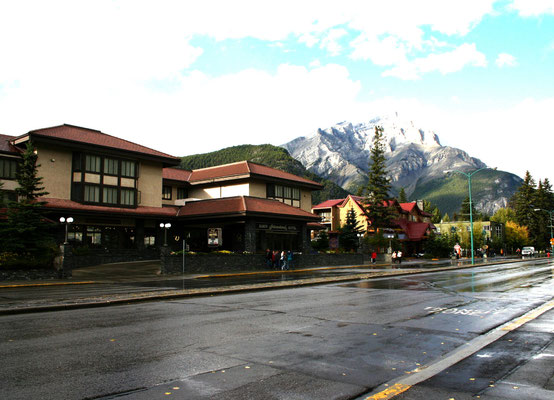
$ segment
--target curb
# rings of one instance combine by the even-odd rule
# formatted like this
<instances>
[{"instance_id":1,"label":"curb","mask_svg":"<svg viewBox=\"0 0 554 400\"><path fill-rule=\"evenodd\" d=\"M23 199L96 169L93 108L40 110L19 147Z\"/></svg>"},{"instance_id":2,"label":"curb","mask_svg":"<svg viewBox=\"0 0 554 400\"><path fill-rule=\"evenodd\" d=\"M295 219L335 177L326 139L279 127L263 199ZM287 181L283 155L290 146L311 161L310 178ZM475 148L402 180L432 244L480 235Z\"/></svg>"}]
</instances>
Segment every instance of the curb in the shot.
<instances>
[{"instance_id":1,"label":"curb","mask_svg":"<svg viewBox=\"0 0 554 400\"><path fill-rule=\"evenodd\" d=\"M220 295L254 291L279 289L333 283L348 282L394 276L404 276L454 270L459 270L475 268L490 265L516 263L520 259L474 265L441 267L430 269L398 270L384 270L367 273L361 273L342 276L311 278L289 281L227 286L215 288L179 289L160 292L145 292L135 295L126 295L118 298L112 295L108 295L85 299L80 299L73 303L51 304L41 306L19 307L0 309L0 315L10 315L40 312L59 311L103 307L159 300L166 300L191 297ZM359 268L367 266L350 266L345 268Z\"/></svg>"}]
</instances>

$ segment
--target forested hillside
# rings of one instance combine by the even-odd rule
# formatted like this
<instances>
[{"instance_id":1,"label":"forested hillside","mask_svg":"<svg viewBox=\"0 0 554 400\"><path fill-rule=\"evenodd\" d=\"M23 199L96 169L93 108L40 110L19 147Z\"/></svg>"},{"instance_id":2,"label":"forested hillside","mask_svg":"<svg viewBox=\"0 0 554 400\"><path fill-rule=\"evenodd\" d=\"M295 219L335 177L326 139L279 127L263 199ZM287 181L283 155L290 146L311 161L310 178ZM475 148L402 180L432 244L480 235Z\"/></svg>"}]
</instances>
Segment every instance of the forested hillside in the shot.
<instances>
[{"instance_id":1,"label":"forested hillside","mask_svg":"<svg viewBox=\"0 0 554 400\"><path fill-rule=\"evenodd\" d=\"M309 171L298 161L291 157L287 150L281 147L265 144L267 145L240 145L227 148L213 152L182 157L180 168L188 170L203 168L246 160L261 164L303 177L319 183L325 187L322 190L313 192L312 199L312 204L317 204L328 199L333 199L344 198L348 195L347 191L329 180L324 179Z\"/></svg>"}]
</instances>

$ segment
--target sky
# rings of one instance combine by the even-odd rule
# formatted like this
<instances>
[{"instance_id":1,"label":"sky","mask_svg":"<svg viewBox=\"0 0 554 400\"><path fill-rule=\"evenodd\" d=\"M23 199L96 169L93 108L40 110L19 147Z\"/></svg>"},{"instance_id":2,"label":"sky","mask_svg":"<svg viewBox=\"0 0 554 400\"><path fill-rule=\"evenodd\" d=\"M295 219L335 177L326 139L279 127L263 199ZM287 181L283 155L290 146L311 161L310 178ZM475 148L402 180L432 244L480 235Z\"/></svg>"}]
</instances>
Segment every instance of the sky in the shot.
<instances>
[{"instance_id":1,"label":"sky","mask_svg":"<svg viewBox=\"0 0 554 400\"><path fill-rule=\"evenodd\" d=\"M66 123L94 129L177 156L209 152L234 145L271 143L276 146L344 121L363 122L385 113L395 112L425 129L435 130L443 145L458 147L491 166L523 177L528 170L536 181L554 177L554 0L441 0L335 1L331 0L113 1L19 1L0 0L0 134L20 135L32 130Z\"/></svg>"}]
</instances>

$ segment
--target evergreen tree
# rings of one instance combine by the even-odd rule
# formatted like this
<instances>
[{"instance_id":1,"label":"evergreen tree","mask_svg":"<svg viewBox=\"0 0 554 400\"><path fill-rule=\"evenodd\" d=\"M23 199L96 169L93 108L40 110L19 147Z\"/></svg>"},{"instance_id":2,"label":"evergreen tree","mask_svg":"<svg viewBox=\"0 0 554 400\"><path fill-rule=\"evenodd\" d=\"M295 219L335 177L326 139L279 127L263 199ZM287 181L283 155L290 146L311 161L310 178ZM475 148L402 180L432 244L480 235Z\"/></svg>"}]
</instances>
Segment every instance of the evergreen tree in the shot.
<instances>
[{"instance_id":1,"label":"evergreen tree","mask_svg":"<svg viewBox=\"0 0 554 400\"><path fill-rule=\"evenodd\" d=\"M535 206L534 203L536 199L536 184L529 171L527 171L523 182L514 195L511 200L516 216L516 221L518 225L527 227L530 241L534 243L538 236L538 215L534 210Z\"/></svg>"},{"instance_id":2,"label":"evergreen tree","mask_svg":"<svg viewBox=\"0 0 554 400\"><path fill-rule=\"evenodd\" d=\"M15 191L18 196L19 201L9 203L7 214L7 223L0 228L0 235L4 238L0 244L0 251L11 252L17 254L24 264L30 265L38 259L47 259L53 255L51 249L52 239L49 233L49 227L45 222L41 208L45 203L37 199L48 194L42 186L42 178L38 176L37 156L31 143L29 141L16 170L16 178L18 185Z\"/></svg>"},{"instance_id":3,"label":"evergreen tree","mask_svg":"<svg viewBox=\"0 0 554 400\"><path fill-rule=\"evenodd\" d=\"M408 201L405 191L404 187L403 187L400 189L398 201L401 203L407 203Z\"/></svg>"},{"instance_id":4,"label":"evergreen tree","mask_svg":"<svg viewBox=\"0 0 554 400\"><path fill-rule=\"evenodd\" d=\"M537 247L541 249L550 247L550 236L551 230L550 226L553 222L549 220L551 213L548 212L554 210L554 195L549 181L545 178L544 182L539 181L537 189L535 193L533 207L537 218L536 237L534 242Z\"/></svg>"},{"instance_id":5,"label":"evergreen tree","mask_svg":"<svg viewBox=\"0 0 554 400\"><path fill-rule=\"evenodd\" d=\"M470 219L470 200L468 195L463 201L460 208L460 213L458 216L460 221L469 221ZM482 220L482 216L476 209L473 202L472 202L471 207L471 211L473 221Z\"/></svg>"},{"instance_id":6,"label":"evergreen tree","mask_svg":"<svg viewBox=\"0 0 554 400\"><path fill-rule=\"evenodd\" d=\"M358 234L362 233L362 230L360 226L354 209L351 207L347 212L345 224L340 230L339 242L341 247L346 250L354 250L358 248L359 241Z\"/></svg>"},{"instance_id":7,"label":"evergreen tree","mask_svg":"<svg viewBox=\"0 0 554 400\"><path fill-rule=\"evenodd\" d=\"M448 214L449 213L445 213L442 219L442 222L450 222L451 220Z\"/></svg>"},{"instance_id":8,"label":"evergreen tree","mask_svg":"<svg viewBox=\"0 0 554 400\"><path fill-rule=\"evenodd\" d=\"M390 226L390 222L393 218L392 211L388 205L389 193L391 186L386 167L385 148L383 131L382 127L376 126L373 141L373 145L370 152L370 162L368 176L368 183L366 189L366 196L364 202L371 226L376 229Z\"/></svg>"}]
</instances>

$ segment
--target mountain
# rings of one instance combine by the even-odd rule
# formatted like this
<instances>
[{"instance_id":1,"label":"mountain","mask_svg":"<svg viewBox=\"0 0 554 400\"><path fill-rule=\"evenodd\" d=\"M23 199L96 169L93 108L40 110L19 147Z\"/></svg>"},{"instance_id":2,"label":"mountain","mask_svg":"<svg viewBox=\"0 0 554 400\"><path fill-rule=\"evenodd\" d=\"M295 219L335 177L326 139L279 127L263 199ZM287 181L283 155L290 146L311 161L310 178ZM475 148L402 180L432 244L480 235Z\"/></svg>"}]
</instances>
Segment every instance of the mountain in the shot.
<instances>
[{"instance_id":1,"label":"mountain","mask_svg":"<svg viewBox=\"0 0 554 400\"><path fill-rule=\"evenodd\" d=\"M348 192L330 180L322 178L314 173L309 171L297 160L290 156L287 150L281 147L266 144L264 145L240 145L222 149L218 151L207 153L182 157L181 160L180 168L189 170L209 167L229 163L246 160L258 163L303 177L319 183L324 187L323 189L312 193L312 200L313 204L317 204L329 198L345 198L348 194Z\"/></svg>"},{"instance_id":2,"label":"mountain","mask_svg":"<svg viewBox=\"0 0 554 400\"><path fill-rule=\"evenodd\" d=\"M290 155L301 162L308 170L334 182L349 191L355 193L359 187L367 182L367 173L375 126L383 126L386 147L387 167L395 196L402 186L411 200L422 199L429 200L438 206L442 212L451 215L459 210L461 203L468 195L467 178L459 173L449 177L445 175L444 170L457 170L470 172L487 166L461 149L441 145L439 138L435 132L423 129L410 120L402 119L395 113L390 115L373 118L369 122L356 124L343 122L326 129L319 129L309 136L297 138L281 146L289 151ZM505 206L522 181L519 177L508 172L485 170L472 177L472 192L477 210L491 215L498 209Z\"/></svg>"}]
</instances>

